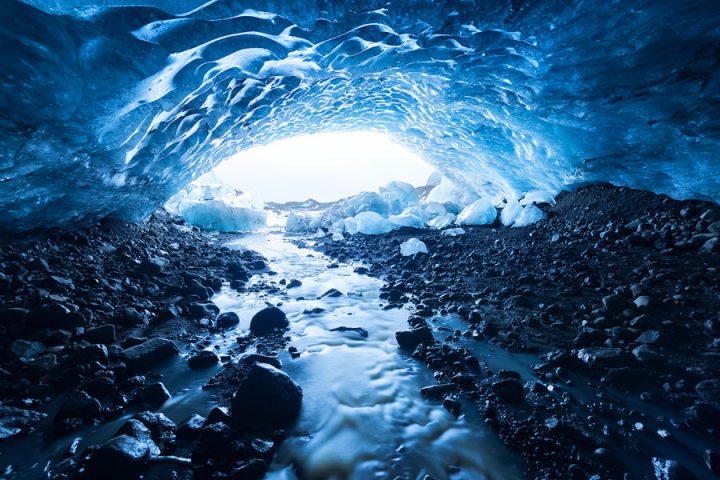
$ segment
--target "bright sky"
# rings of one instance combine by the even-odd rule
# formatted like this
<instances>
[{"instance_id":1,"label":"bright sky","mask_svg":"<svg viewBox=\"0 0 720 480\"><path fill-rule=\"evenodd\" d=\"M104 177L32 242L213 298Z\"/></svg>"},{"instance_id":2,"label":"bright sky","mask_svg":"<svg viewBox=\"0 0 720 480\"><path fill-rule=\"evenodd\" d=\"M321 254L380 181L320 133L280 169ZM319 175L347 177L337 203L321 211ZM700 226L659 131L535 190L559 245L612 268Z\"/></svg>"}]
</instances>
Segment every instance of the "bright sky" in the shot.
<instances>
[{"instance_id":1,"label":"bright sky","mask_svg":"<svg viewBox=\"0 0 720 480\"><path fill-rule=\"evenodd\" d=\"M334 132L300 136L278 141L246 150L221 163L214 171L218 178L239 190L256 192L262 200L275 202L300 201L310 198L323 202L332 201L364 191L373 191L390 181L399 180L418 186L423 186L434 169L422 160L419 155L392 141L388 135L371 132Z\"/></svg>"}]
</instances>

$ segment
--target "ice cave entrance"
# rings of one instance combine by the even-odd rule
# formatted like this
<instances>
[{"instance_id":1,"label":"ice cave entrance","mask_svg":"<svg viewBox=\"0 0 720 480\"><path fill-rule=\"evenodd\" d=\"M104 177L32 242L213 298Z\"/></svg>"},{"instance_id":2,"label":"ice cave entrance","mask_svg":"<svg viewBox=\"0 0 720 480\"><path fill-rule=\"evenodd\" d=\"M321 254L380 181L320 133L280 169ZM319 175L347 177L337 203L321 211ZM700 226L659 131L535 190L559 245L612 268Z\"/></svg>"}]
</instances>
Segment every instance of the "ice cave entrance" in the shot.
<instances>
[{"instance_id":1,"label":"ice cave entrance","mask_svg":"<svg viewBox=\"0 0 720 480\"><path fill-rule=\"evenodd\" d=\"M434 170L419 154L396 142L387 134L368 131L352 132L326 132L297 136L244 150L222 162L211 171L197 179L167 202L166 208L174 213L178 213L191 223L206 229L226 231L246 231L268 226L285 225L289 213L295 210L324 210L330 203L365 192L375 192L390 183L408 184L418 188L426 185Z\"/></svg>"}]
</instances>

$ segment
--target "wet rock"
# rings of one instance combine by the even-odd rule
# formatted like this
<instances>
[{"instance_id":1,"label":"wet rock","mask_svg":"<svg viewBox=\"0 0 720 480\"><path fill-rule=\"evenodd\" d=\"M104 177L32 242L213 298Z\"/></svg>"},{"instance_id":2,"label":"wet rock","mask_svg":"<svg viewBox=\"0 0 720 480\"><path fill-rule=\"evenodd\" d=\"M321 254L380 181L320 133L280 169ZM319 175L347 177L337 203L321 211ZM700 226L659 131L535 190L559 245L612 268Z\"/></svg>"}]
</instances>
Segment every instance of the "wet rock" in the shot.
<instances>
[{"instance_id":1,"label":"wet rock","mask_svg":"<svg viewBox=\"0 0 720 480\"><path fill-rule=\"evenodd\" d=\"M76 391L69 394L68 396L60 406L54 420L58 422L68 418L76 418L87 421L100 417L101 413L101 406L100 402L83 391Z\"/></svg>"},{"instance_id":2,"label":"wet rock","mask_svg":"<svg viewBox=\"0 0 720 480\"><path fill-rule=\"evenodd\" d=\"M215 318L219 313L219 307L212 302L194 302L189 305L189 315L191 319Z\"/></svg>"},{"instance_id":3,"label":"wet rock","mask_svg":"<svg viewBox=\"0 0 720 480\"><path fill-rule=\"evenodd\" d=\"M156 275L162 273L166 269L169 264L169 260L163 257L156 256L152 256L142 260L137 270L147 275Z\"/></svg>"},{"instance_id":4,"label":"wet rock","mask_svg":"<svg viewBox=\"0 0 720 480\"><path fill-rule=\"evenodd\" d=\"M626 352L618 348L585 348L578 351L577 357L590 368L609 368L627 366L635 358Z\"/></svg>"},{"instance_id":5,"label":"wet rock","mask_svg":"<svg viewBox=\"0 0 720 480\"><path fill-rule=\"evenodd\" d=\"M232 423L232 416L228 408L222 406L218 406L213 408L208 415L207 419L206 424L223 423L228 424Z\"/></svg>"},{"instance_id":6,"label":"wet rock","mask_svg":"<svg viewBox=\"0 0 720 480\"><path fill-rule=\"evenodd\" d=\"M157 407L161 405L166 401L170 399L171 395L162 383L157 383L144 386L137 390L132 399L133 403L139 404L143 404Z\"/></svg>"},{"instance_id":7,"label":"wet rock","mask_svg":"<svg viewBox=\"0 0 720 480\"><path fill-rule=\"evenodd\" d=\"M287 283L286 289L290 289L299 287L303 284L302 283L300 280L294 279Z\"/></svg>"},{"instance_id":8,"label":"wet rock","mask_svg":"<svg viewBox=\"0 0 720 480\"><path fill-rule=\"evenodd\" d=\"M179 349L173 341L161 337L157 337L134 346L125 349L121 354L121 358L127 365L129 369L137 371L146 369L179 353Z\"/></svg>"},{"instance_id":9,"label":"wet rock","mask_svg":"<svg viewBox=\"0 0 720 480\"><path fill-rule=\"evenodd\" d=\"M226 329L231 328L239 324L240 320L237 314L233 312L225 312L221 314L216 318L216 324L218 328Z\"/></svg>"},{"instance_id":10,"label":"wet rock","mask_svg":"<svg viewBox=\"0 0 720 480\"><path fill-rule=\"evenodd\" d=\"M177 427L175 423L162 413L146 411L137 414L135 418L142 422L150 431L153 440L161 449L164 454L174 450L176 439L176 433Z\"/></svg>"},{"instance_id":11,"label":"wet rock","mask_svg":"<svg viewBox=\"0 0 720 480\"><path fill-rule=\"evenodd\" d=\"M708 449L706 449L703 456L706 465L708 469L716 475L720 475L720 455L718 452Z\"/></svg>"},{"instance_id":12,"label":"wet rock","mask_svg":"<svg viewBox=\"0 0 720 480\"><path fill-rule=\"evenodd\" d=\"M101 397L107 395L111 393L115 390L115 382L111 378L105 377L98 377L88 381L81 386L82 390L93 396L97 397Z\"/></svg>"},{"instance_id":13,"label":"wet rock","mask_svg":"<svg viewBox=\"0 0 720 480\"><path fill-rule=\"evenodd\" d=\"M319 297L322 298L336 298L342 296L343 294L342 292L334 288L331 288L325 292Z\"/></svg>"},{"instance_id":14,"label":"wet rock","mask_svg":"<svg viewBox=\"0 0 720 480\"><path fill-rule=\"evenodd\" d=\"M219 362L219 357L213 352L208 350L204 350L192 356L188 361L188 364L191 369L199 369L211 367Z\"/></svg>"},{"instance_id":15,"label":"wet rock","mask_svg":"<svg viewBox=\"0 0 720 480\"><path fill-rule=\"evenodd\" d=\"M282 365L280 359L276 356L266 355L255 353L250 353L242 356L239 361L247 365L251 365L255 363L263 363L271 365L278 369L282 369Z\"/></svg>"},{"instance_id":16,"label":"wet rock","mask_svg":"<svg viewBox=\"0 0 720 480\"><path fill-rule=\"evenodd\" d=\"M252 317L250 325L250 331L257 336L263 336L271 334L279 330L284 330L289 326L289 322L286 317L285 313L280 309L276 307L269 307L261 310Z\"/></svg>"},{"instance_id":17,"label":"wet rock","mask_svg":"<svg viewBox=\"0 0 720 480\"><path fill-rule=\"evenodd\" d=\"M425 326L415 329L396 332L396 340L401 348L408 350L414 350L419 344L430 344L434 342L432 331L429 327Z\"/></svg>"},{"instance_id":18,"label":"wet rock","mask_svg":"<svg viewBox=\"0 0 720 480\"><path fill-rule=\"evenodd\" d=\"M443 407L456 417L460 415L462 410L462 406L461 402L455 399L448 397L443 400Z\"/></svg>"},{"instance_id":19,"label":"wet rock","mask_svg":"<svg viewBox=\"0 0 720 480\"><path fill-rule=\"evenodd\" d=\"M38 327L62 327L66 325L68 317L70 316L70 310L63 305L56 303L42 305L32 309L27 315L27 322L32 325Z\"/></svg>"},{"instance_id":20,"label":"wet rock","mask_svg":"<svg viewBox=\"0 0 720 480\"><path fill-rule=\"evenodd\" d=\"M147 323L147 319L145 315L133 307L127 307L122 309L117 313L115 317L115 321L120 324L125 326L130 327Z\"/></svg>"},{"instance_id":21,"label":"wet rock","mask_svg":"<svg viewBox=\"0 0 720 480\"><path fill-rule=\"evenodd\" d=\"M120 435L109 440L101 446L94 448L84 465L89 478L98 478L123 480L137 478L141 468L150 455L150 447L145 443L127 435Z\"/></svg>"},{"instance_id":22,"label":"wet rock","mask_svg":"<svg viewBox=\"0 0 720 480\"><path fill-rule=\"evenodd\" d=\"M242 424L262 428L273 428L284 427L297 418L300 410L302 399L302 389L286 374L278 369L266 364L256 363L250 367L239 383L237 390L231 401L233 419Z\"/></svg>"},{"instance_id":23,"label":"wet rock","mask_svg":"<svg viewBox=\"0 0 720 480\"><path fill-rule=\"evenodd\" d=\"M1 441L27 431L47 415L35 411L7 406L0 406L0 439Z\"/></svg>"},{"instance_id":24,"label":"wet rock","mask_svg":"<svg viewBox=\"0 0 720 480\"><path fill-rule=\"evenodd\" d=\"M522 401L524 397L524 392L522 383L517 378L507 378L493 383L491 387L493 391L500 401L507 403L516 403Z\"/></svg>"},{"instance_id":25,"label":"wet rock","mask_svg":"<svg viewBox=\"0 0 720 480\"><path fill-rule=\"evenodd\" d=\"M697 477L685 467L678 463L677 461L653 457L652 460L652 464L656 480L693 480Z\"/></svg>"},{"instance_id":26,"label":"wet rock","mask_svg":"<svg viewBox=\"0 0 720 480\"><path fill-rule=\"evenodd\" d=\"M21 360L28 360L44 352L46 349L45 345L39 342L24 340L16 340L10 345L10 350L15 357Z\"/></svg>"},{"instance_id":27,"label":"wet rock","mask_svg":"<svg viewBox=\"0 0 720 480\"><path fill-rule=\"evenodd\" d=\"M695 386L695 390L702 401L720 410L720 380L716 379L710 379L708 380L704 380L700 382Z\"/></svg>"},{"instance_id":28,"label":"wet rock","mask_svg":"<svg viewBox=\"0 0 720 480\"><path fill-rule=\"evenodd\" d=\"M422 396L428 399L438 400L443 398L447 394L457 389L456 385L449 383L443 384L433 385L421 388L420 392Z\"/></svg>"},{"instance_id":29,"label":"wet rock","mask_svg":"<svg viewBox=\"0 0 720 480\"><path fill-rule=\"evenodd\" d=\"M613 294L605 297L603 297L602 301L606 311L610 315L615 315L619 314L626 308L627 304L626 299L621 296L617 294Z\"/></svg>"},{"instance_id":30,"label":"wet rock","mask_svg":"<svg viewBox=\"0 0 720 480\"><path fill-rule=\"evenodd\" d=\"M360 337L367 338L368 336L368 332L364 328L358 327L353 327L339 326L341 327L336 327L331 329L330 331L343 332L352 332L357 333Z\"/></svg>"},{"instance_id":31,"label":"wet rock","mask_svg":"<svg viewBox=\"0 0 720 480\"><path fill-rule=\"evenodd\" d=\"M77 351L77 358L78 358L84 361L104 361L108 359L108 350L106 346L101 344L95 344L82 347Z\"/></svg>"},{"instance_id":32,"label":"wet rock","mask_svg":"<svg viewBox=\"0 0 720 480\"><path fill-rule=\"evenodd\" d=\"M230 473L230 477L234 480L257 480L263 478L268 468L266 462L261 459L257 458L236 463Z\"/></svg>"},{"instance_id":33,"label":"wet rock","mask_svg":"<svg viewBox=\"0 0 720 480\"><path fill-rule=\"evenodd\" d=\"M107 324L87 329L82 336L83 339L91 343L108 345L116 343L116 332L115 325L111 324Z\"/></svg>"},{"instance_id":34,"label":"wet rock","mask_svg":"<svg viewBox=\"0 0 720 480\"><path fill-rule=\"evenodd\" d=\"M129 419L118 431L115 436L126 435L131 437L147 445L149 456L155 456L160 455L161 452L159 447L155 443L152 438L152 435L147 426L137 419Z\"/></svg>"},{"instance_id":35,"label":"wet rock","mask_svg":"<svg viewBox=\"0 0 720 480\"><path fill-rule=\"evenodd\" d=\"M648 363L659 362L661 359L660 355L654 350L646 345L640 345L632 350L632 354L638 362L644 363Z\"/></svg>"},{"instance_id":36,"label":"wet rock","mask_svg":"<svg viewBox=\"0 0 720 480\"><path fill-rule=\"evenodd\" d=\"M656 330L647 330L638 337L636 341L638 343L649 345L659 344L661 339L661 333Z\"/></svg>"},{"instance_id":37,"label":"wet rock","mask_svg":"<svg viewBox=\"0 0 720 480\"><path fill-rule=\"evenodd\" d=\"M193 415L178 425L176 434L178 439L189 442L193 441L199 437L201 429L202 429L205 423L205 418L197 414L193 414Z\"/></svg>"}]
</instances>

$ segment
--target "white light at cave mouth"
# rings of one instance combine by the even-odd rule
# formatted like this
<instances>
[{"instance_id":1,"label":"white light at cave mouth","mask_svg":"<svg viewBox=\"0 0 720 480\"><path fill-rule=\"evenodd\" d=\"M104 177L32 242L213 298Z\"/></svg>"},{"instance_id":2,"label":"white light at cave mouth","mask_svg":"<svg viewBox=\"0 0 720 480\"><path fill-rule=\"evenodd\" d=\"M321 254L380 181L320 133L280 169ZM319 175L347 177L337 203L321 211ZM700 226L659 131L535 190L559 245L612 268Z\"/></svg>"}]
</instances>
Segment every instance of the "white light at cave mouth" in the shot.
<instances>
[{"instance_id":1,"label":"white light at cave mouth","mask_svg":"<svg viewBox=\"0 0 720 480\"><path fill-rule=\"evenodd\" d=\"M238 190L257 193L262 200L272 202L304 201L311 198L321 202L333 201L365 191L375 191L379 187L391 181L403 181L416 186L424 186L433 169L418 154L392 140L389 135L375 132L327 132L299 136L277 141L240 152L221 163L210 174Z\"/></svg>"}]
</instances>

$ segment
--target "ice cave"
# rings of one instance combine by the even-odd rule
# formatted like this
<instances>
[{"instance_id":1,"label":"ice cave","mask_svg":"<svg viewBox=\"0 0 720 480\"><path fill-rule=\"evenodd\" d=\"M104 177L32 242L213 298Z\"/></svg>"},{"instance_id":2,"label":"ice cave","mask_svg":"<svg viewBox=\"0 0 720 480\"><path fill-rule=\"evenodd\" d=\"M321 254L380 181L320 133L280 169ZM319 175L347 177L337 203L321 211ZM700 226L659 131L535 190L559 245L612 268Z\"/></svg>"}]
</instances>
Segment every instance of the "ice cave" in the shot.
<instances>
[{"instance_id":1,"label":"ice cave","mask_svg":"<svg viewBox=\"0 0 720 480\"><path fill-rule=\"evenodd\" d=\"M0 479L252 479L295 480L720 479L720 7L711 0L0 0L0 402Z\"/></svg>"}]
</instances>

